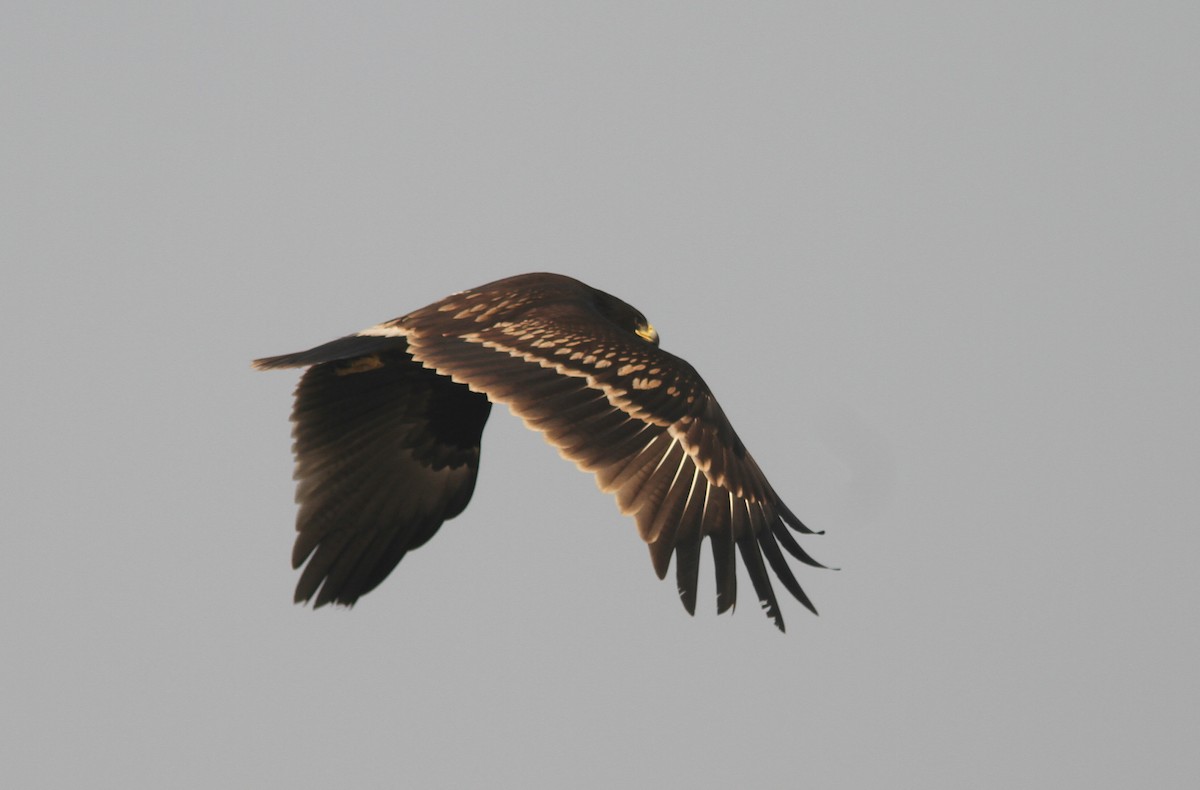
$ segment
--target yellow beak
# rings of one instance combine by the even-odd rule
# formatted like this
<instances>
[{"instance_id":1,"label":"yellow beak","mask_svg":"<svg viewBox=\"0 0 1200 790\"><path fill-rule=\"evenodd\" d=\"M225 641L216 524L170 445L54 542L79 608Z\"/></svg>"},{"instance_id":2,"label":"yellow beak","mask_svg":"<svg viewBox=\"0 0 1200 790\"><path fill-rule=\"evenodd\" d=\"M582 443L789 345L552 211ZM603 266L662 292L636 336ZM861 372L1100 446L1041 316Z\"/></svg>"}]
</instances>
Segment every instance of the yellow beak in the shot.
<instances>
[{"instance_id":1,"label":"yellow beak","mask_svg":"<svg viewBox=\"0 0 1200 790\"><path fill-rule=\"evenodd\" d=\"M651 324L647 323L646 325L637 329L636 334L654 345L658 345L659 341L659 337L657 332Z\"/></svg>"}]
</instances>

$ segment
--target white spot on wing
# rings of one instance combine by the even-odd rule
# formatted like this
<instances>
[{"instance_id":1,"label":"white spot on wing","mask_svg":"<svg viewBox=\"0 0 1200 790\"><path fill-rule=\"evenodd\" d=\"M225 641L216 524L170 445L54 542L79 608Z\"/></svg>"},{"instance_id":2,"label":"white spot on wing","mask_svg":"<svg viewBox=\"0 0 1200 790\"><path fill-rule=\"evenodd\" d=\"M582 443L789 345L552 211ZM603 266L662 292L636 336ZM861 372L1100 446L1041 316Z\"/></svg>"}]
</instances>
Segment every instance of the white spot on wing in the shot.
<instances>
[{"instance_id":1,"label":"white spot on wing","mask_svg":"<svg viewBox=\"0 0 1200 790\"><path fill-rule=\"evenodd\" d=\"M408 335L408 332L394 321L389 321L363 330L356 333L357 336L372 337L404 337Z\"/></svg>"}]
</instances>

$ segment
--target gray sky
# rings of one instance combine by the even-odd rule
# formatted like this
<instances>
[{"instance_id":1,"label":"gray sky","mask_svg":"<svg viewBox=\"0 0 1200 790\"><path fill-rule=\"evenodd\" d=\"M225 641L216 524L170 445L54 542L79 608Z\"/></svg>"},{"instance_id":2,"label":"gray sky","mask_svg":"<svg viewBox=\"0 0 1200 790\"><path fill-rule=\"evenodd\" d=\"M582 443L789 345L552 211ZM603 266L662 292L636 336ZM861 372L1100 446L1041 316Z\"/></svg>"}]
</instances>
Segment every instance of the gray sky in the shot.
<instances>
[{"instance_id":1,"label":"gray sky","mask_svg":"<svg viewBox=\"0 0 1200 790\"><path fill-rule=\"evenodd\" d=\"M1200 14L1193 3L323 4L211 3L8 3L0 30L3 302L3 584L0 773L10 787L885 787L1183 786L1198 773L1200 625L1196 616L1200 451L1200 310ZM803 544L840 573L803 569L801 580L823 614L783 601L789 633L778 635L744 589L737 614L718 618L706 557L698 616L689 619L614 502L502 408L493 413L474 502L352 611L293 607L290 399L295 373L252 373L250 358L299 350L502 276L542 269L570 274L631 301L708 381L776 489L806 522L829 533Z\"/></svg>"}]
</instances>

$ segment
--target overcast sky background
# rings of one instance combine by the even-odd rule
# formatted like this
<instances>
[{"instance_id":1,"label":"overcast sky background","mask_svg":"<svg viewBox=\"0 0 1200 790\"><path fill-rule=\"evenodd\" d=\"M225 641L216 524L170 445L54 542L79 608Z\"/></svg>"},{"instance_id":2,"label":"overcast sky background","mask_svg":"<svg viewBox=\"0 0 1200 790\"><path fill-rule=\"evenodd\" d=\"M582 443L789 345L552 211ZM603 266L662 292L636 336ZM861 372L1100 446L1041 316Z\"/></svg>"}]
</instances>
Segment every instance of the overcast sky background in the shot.
<instances>
[{"instance_id":1,"label":"overcast sky background","mask_svg":"<svg viewBox=\"0 0 1200 790\"><path fill-rule=\"evenodd\" d=\"M1194 2L820 3L11 3L0 28L3 434L0 774L6 787L911 787L1190 786L1198 772L1200 624L1197 614L1200 490L1200 12ZM800 570L822 617L784 600L785 636L759 612L744 575L738 612L718 618L706 555L698 616L689 619L615 502L504 409L493 411L473 504L351 611L292 606L293 493L288 415L295 372L252 373L250 358L304 349L499 277L540 269L570 274L632 302L658 327L665 347L698 367L777 490L806 522L829 533L803 545L841 572Z\"/></svg>"}]
</instances>

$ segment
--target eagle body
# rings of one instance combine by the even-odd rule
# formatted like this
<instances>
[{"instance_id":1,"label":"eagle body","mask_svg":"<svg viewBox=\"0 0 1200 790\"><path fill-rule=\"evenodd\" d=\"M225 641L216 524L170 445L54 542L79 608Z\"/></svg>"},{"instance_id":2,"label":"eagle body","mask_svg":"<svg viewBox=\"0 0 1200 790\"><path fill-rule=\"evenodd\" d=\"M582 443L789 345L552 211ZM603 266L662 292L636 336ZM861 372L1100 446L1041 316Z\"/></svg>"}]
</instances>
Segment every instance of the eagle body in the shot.
<instances>
[{"instance_id":1,"label":"eagle body","mask_svg":"<svg viewBox=\"0 0 1200 790\"><path fill-rule=\"evenodd\" d=\"M708 537L715 566L718 613L736 603L736 555L740 555L762 606L781 631L784 626L767 567L803 605L816 612L784 558L784 551L805 564L823 568L800 547L791 531L813 534L782 502L734 431L707 385L690 364L658 347L658 335L640 311L615 297L561 274L536 273L512 277L458 293L403 316L302 352L255 360L257 369L304 367L293 410L298 510L293 566L303 567L295 600L349 605L381 583L408 552L427 542L445 521L462 513L474 490L480 455L480 438L493 402L503 403L581 468L594 474L601 489L613 493L622 512L633 516L659 578L664 578L674 554L678 592L687 611L694 614L701 543Z\"/></svg>"}]
</instances>

